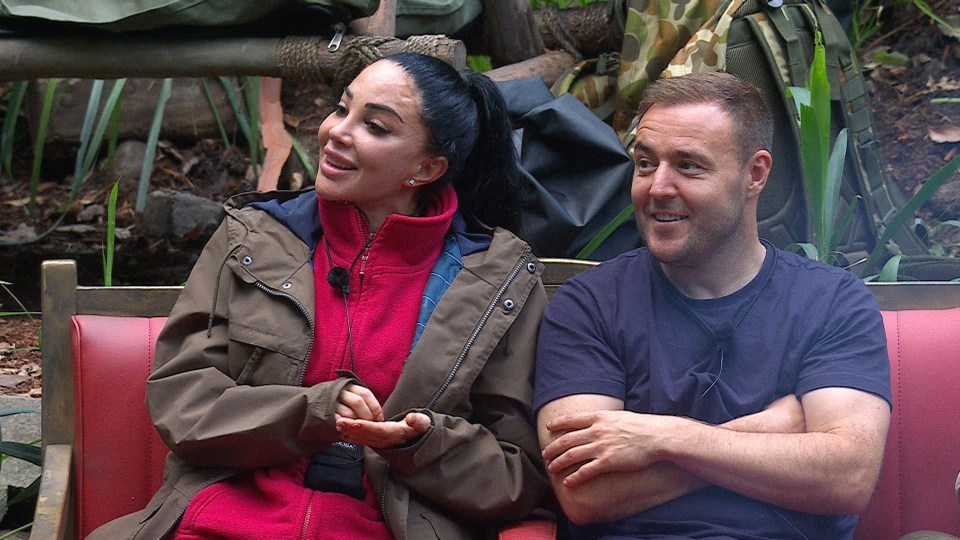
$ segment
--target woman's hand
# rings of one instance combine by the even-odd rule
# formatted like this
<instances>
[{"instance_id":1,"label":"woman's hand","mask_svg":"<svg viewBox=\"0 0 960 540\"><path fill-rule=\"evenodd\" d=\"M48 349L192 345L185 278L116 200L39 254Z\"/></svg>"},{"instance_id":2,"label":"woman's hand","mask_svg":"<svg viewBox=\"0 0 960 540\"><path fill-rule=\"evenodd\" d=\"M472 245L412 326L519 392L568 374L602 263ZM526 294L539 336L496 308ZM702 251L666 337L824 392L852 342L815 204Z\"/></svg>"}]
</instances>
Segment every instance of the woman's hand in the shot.
<instances>
[{"instance_id":1,"label":"woman's hand","mask_svg":"<svg viewBox=\"0 0 960 540\"><path fill-rule=\"evenodd\" d=\"M384 420L382 408L372 391L365 387L354 384L349 384L341 390L336 407L337 420L344 418L379 422Z\"/></svg>"},{"instance_id":2,"label":"woman's hand","mask_svg":"<svg viewBox=\"0 0 960 540\"><path fill-rule=\"evenodd\" d=\"M336 420L336 427L344 442L376 448L384 448L403 444L424 433L431 427L431 418L424 413L412 412L406 415L402 421L372 421L341 416Z\"/></svg>"}]
</instances>

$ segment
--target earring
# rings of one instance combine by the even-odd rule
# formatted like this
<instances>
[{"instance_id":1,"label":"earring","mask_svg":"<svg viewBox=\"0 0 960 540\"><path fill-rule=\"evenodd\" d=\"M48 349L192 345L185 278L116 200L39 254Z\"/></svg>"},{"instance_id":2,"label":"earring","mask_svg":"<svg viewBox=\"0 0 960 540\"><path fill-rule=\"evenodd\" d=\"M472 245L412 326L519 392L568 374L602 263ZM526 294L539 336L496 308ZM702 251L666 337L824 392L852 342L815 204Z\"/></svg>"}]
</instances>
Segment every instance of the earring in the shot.
<instances>
[{"instance_id":1,"label":"earring","mask_svg":"<svg viewBox=\"0 0 960 540\"><path fill-rule=\"evenodd\" d=\"M407 180L408 185L412 187L416 185L416 180L413 178L411 178Z\"/></svg>"}]
</instances>

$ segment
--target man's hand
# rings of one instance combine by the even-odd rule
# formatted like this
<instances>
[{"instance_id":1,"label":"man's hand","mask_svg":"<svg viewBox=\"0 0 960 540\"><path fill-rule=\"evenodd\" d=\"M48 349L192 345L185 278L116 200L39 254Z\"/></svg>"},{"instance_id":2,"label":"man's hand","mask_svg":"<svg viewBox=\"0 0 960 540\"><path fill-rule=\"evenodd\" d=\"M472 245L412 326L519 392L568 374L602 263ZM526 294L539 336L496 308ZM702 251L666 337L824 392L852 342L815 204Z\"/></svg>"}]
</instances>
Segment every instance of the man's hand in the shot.
<instances>
[{"instance_id":1,"label":"man's hand","mask_svg":"<svg viewBox=\"0 0 960 540\"><path fill-rule=\"evenodd\" d=\"M666 432L666 424L687 420L666 416L642 414L624 411L599 410L588 412L567 414L548 420L545 427L553 434L564 433L545 446L542 453L551 474L562 476L563 471L578 466L579 468L563 477L563 485L572 488L605 473L643 470L660 459L658 452L658 434Z\"/></svg>"}]
</instances>

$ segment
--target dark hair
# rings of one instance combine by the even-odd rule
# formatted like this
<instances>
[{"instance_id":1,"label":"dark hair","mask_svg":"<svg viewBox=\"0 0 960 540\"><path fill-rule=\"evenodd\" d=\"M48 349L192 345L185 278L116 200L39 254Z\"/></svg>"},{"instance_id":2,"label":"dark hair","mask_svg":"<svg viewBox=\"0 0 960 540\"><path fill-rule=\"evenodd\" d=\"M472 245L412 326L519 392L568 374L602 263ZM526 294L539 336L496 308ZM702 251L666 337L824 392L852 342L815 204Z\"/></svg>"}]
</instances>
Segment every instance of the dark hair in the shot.
<instances>
[{"instance_id":1,"label":"dark hair","mask_svg":"<svg viewBox=\"0 0 960 540\"><path fill-rule=\"evenodd\" d=\"M512 128L504 100L495 84L487 77L467 69L458 71L443 61L433 57L416 53L398 53L382 58L398 65L411 79L419 94L422 120L428 132L428 152L448 159L448 169L439 182L429 185L420 192L423 197L429 196L430 188L450 181L458 195L460 209L489 226L500 226L517 232L520 218L521 195L518 158L512 137Z\"/></svg>"},{"instance_id":2,"label":"dark hair","mask_svg":"<svg viewBox=\"0 0 960 540\"><path fill-rule=\"evenodd\" d=\"M642 117L654 104L672 105L709 104L716 104L731 117L735 142L740 152L742 161L746 162L758 150L768 150L772 147L773 127L771 113L758 89L753 85L730 74L718 72L704 72L655 80L646 88L638 108L638 117Z\"/></svg>"}]
</instances>

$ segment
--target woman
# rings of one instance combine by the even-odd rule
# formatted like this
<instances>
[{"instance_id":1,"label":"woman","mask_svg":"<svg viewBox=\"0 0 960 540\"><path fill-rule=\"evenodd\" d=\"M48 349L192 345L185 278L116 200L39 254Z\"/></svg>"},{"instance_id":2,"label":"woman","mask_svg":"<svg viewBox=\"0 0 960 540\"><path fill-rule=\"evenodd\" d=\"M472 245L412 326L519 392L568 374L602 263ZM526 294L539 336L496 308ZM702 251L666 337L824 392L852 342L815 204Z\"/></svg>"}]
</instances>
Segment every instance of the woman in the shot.
<instances>
[{"instance_id":1,"label":"woman","mask_svg":"<svg viewBox=\"0 0 960 540\"><path fill-rule=\"evenodd\" d=\"M320 162L315 192L243 194L226 202L227 217L202 253L158 341L154 371L148 381L147 403L160 435L171 449L163 486L144 510L107 524L91 536L101 538L360 538L369 539L477 538L492 535L498 522L523 518L547 489L529 408L535 336L546 298L538 276L542 269L526 245L504 229L488 230L482 223L516 223L517 163L504 104L495 86L483 76L455 70L433 57L402 53L370 64L344 91L338 106L319 128Z\"/></svg>"}]
</instances>

